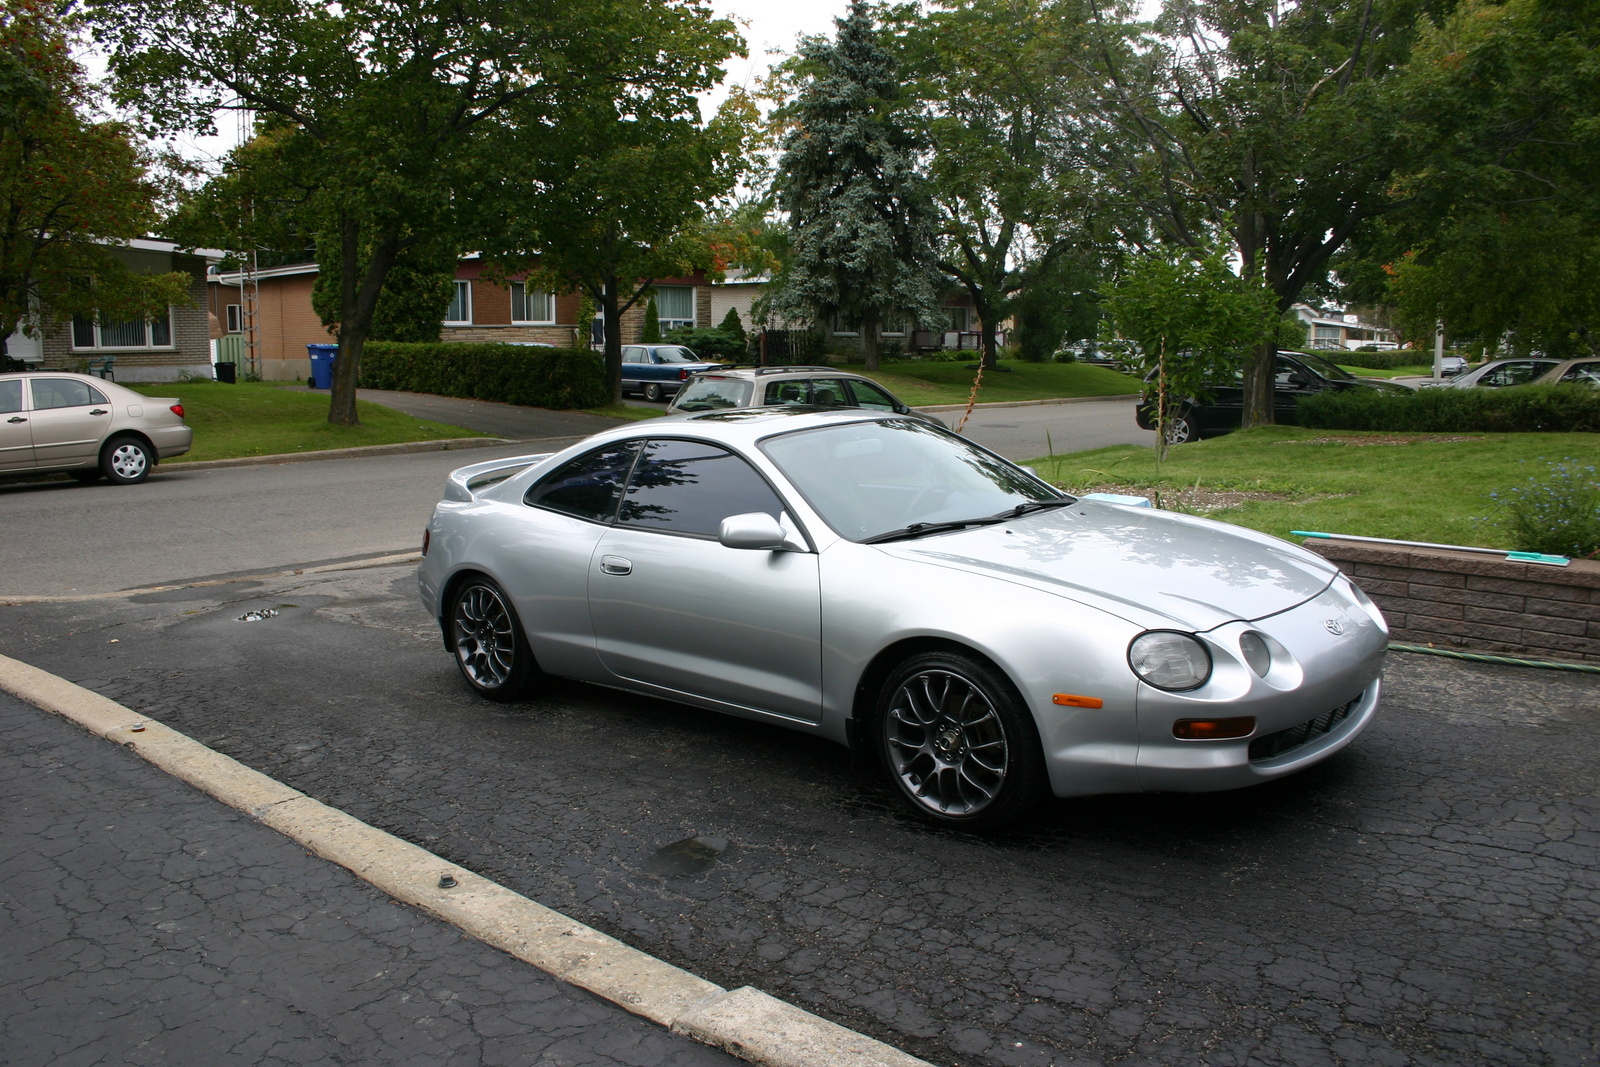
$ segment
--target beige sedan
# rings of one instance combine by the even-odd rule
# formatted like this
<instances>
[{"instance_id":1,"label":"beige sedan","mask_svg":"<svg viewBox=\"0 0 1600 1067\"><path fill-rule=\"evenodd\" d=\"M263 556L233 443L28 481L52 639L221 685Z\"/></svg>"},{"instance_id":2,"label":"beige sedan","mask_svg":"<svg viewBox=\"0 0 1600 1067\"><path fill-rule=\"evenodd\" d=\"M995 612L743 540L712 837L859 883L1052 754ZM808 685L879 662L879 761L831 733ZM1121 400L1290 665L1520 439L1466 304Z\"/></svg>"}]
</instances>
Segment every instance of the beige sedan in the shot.
<instances>
[{"instance_id":1,"label":"beige sedan","mask_svg":"<svg viewBox=\"0 0 1600 1067\"><path fill-rule=\"evenodd\" d=\"M0 478L63 471L86 483L105 477L121 485L142 482L159 461L189 452L194 431L184 423L184 409L176 398L149 398L116 384L89 375L50 371L0 374Z\"/></svg>"}]
</instances>

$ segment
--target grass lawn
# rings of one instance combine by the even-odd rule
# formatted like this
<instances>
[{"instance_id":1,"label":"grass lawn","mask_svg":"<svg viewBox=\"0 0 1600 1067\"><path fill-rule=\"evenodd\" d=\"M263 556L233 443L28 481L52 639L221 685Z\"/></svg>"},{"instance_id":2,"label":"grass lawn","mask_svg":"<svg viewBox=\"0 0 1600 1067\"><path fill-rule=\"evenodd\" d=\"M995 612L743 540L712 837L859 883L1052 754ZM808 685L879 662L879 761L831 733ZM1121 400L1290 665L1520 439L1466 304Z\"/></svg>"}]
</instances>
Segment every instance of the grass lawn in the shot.
<instances>
[{"instance_id":1,"label":"grass lawn","mask_svg":"<svg viewBox=\"0 0 1600 1067\"><path fill-rule=\"evenodd\" d=\"M193 451L169 461L176 463L454 438L483 436L472 430L419 419L372 403L358 402L359 426L339 427L328 424L329 396L325 393L298 392L282 388L276 383L222 383L197 381L172 383L134 384L127 386L150 397L178 397L185 410L185 421L195 430Z\"/></svg>"},{"instance_id":2,"label":"grass lawn","mask_svg":"<svg viewBox=\"0 0 1600 1067\"><path fill-rule=\"evenodd\" d=\"M1046 478L1073 491L1119 491L1161 496L1165 506L1202 514L1286 538L1295 529L1497 548L1511 548L1507 534L1493 523L1498 507L1489 494L1521 486L1548 473L1547 461L1573 460L1600 467L1600 434L1486 434L1464 435L1388 434L1267 427L1173 447L1165 464L1157 465L1153 448L1121 446L1037 459L1029 464Z\"/></svg>"},{"instance_id":3,"label":"grass lawn","mask_svg":"<svg viewBox=\"0 0 1600 1067\"><path fill-rule=\"evenodd\" d=\"M1053 399L1068 397L1131 395L1140 392L1139 379L1102 367L1076 363L1034 363L1002 359L999 372L984 372L978 403ZM952 362L899 362L883 365L880 370L867 375L885 386L905 403L915 406L967 403L976 371L972 365ZM857 373L864 373L859 364L840 368Z\"/></svg>"}]
</instances>

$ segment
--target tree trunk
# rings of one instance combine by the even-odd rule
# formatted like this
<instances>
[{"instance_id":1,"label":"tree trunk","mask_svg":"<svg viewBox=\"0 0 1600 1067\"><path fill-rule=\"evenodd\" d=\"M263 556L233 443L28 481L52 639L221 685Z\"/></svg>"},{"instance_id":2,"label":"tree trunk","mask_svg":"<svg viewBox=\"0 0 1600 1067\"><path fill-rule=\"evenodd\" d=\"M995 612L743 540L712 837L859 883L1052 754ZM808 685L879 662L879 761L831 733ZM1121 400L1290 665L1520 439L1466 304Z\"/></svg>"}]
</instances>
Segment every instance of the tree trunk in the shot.
<instances>
[{"instance_id":1,"label":"tree trunk","mask_svg":"<svg viewBox=\"0 0 1600 1067\"><path fill-rule=\"evenodd\" d=\"M878 341L879 324L877 314L865 314L862 318L859 328L860 332L859 336L864 368L868 372L879 370Z\"/></svg>"},{"instance_id":2,"label":"tree trunk","mask_svg":"<svg viewBox=\"0 0 1600 1067\"><path fill-rule=\"evenodd\" d=\"M998 369L997 327L990 314L980 310L982 327L981 334L981 365L986 369Z\"/></svg>"},{"instance_id":3,"label":"tree trunk","mask_svg":"<svg viewBox=\"0 0 1600 1067\"><path fill-rule=\"evenodd\" d=\"M1244 367L1244 392L1241 425L1242 429L1275 424L1275 387L1276 337L1260 344L1247 360Z\"/></svg>"},{"instance_id":4,"label":"tree trunk","mask_svg":"<svg viewBox=\"0 0 1600 1067\"><path fill-rule=\"evenodd\" d=\"M613 404L622 404L620 324L621 313L616 277L608 277L598 293L591 291L601 311L604 334L603 350L608 390Z\"/></svg>"},{"instance_id":5,"label":"tree trunk","mask_svg":"<svg viewBox=\"0 0 1600 1067\"><path fill-rule=\"evenodd\" d=\"M341 315L337 358L334 362L328 421L332 425L354 426L359 424L356 406L356 387L364 344L370 332L377 301L388 273L396 261L401 241L397 231L392 231L373 247L364 272L360 272L361 227L356 220L346 217L341 220Z\"/></svg>"}]
</instances>

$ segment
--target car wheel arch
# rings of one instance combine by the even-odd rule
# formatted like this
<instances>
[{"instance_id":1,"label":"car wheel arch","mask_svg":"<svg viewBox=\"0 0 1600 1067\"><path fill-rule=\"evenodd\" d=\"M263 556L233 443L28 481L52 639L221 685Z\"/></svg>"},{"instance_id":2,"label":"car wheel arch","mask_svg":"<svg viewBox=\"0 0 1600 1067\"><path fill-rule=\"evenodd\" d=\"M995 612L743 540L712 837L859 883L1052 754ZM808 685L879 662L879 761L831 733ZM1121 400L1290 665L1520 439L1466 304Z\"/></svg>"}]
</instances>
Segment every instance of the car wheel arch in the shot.
<instances>
[{"instance_id":1,"label":"car wheel arch","mask_svg":"<svg viewBox=\"0 0 1600 1067\"><path fill-rule=\"evenodd\" d=\"M870 741L877 698L883 686L893 672L909 658L925 653L942 652L969 656L977 659L1006 679L1020 695L1021 690L1011 672L981 649L971 644L945 637L926 635L904 638L886 646L873 656L857 681L846 731L852 752L863 751ZM1035 720L1034 727L1037 733L1038 726Z\"/></svg>"}]
</instances>

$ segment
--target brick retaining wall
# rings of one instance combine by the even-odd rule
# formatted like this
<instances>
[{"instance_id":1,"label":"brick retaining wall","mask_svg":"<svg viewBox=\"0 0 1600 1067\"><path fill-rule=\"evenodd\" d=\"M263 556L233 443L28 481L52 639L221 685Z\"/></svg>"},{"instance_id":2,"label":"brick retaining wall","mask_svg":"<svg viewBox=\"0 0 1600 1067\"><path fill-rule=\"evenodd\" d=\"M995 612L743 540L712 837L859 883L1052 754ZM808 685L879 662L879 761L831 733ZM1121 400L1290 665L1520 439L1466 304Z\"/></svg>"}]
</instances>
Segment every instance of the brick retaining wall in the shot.
<instances>
[{"instance_id":1,"label":"brick retaining wall","mask_svg":"<svg viewBox=\"0 0 1600 1067\"><path fill-rule=\"evenodd\" d=\"M1513 562L1486 554L1316 539L1309 539L1304 546L1335 562L1379 604L1389 621L1392 640L1407 644L1429 644L1445 648L1498 652L1569 661L1600 662L1600 561L1574 560L1567 568Z\"/></svg>"}]
</instances>

